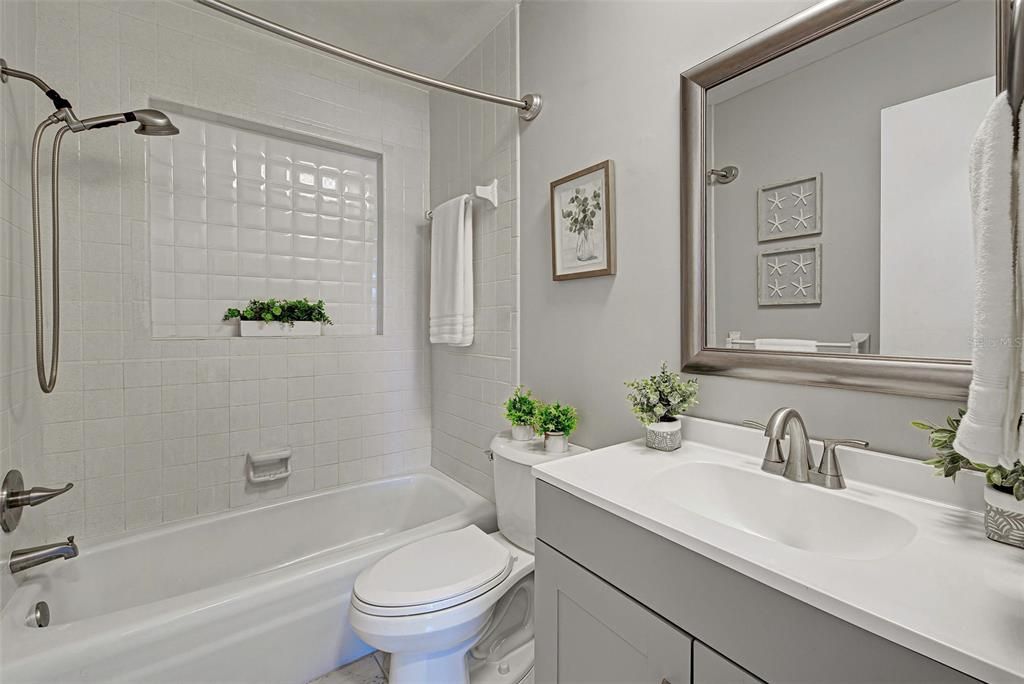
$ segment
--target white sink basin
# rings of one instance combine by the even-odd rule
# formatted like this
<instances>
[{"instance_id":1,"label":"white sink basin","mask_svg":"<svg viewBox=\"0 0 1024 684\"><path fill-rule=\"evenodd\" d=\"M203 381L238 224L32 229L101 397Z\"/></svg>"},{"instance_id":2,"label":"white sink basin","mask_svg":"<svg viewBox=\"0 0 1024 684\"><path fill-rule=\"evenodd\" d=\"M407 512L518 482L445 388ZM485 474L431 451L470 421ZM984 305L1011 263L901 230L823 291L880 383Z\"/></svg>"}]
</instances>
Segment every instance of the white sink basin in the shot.
<instances>
[{"instance_id":1,"label":"white sink basin","mask_svg":"<svg viewBox=\"0 0 1024 684\"><path fill-rule=\"evenodd\" d=\"M911 521L895 513L807 483L795 483L779 476L713 463L696 462L684 464L661 473L650 483L655 495L691 512L739 530L801 550L852 559L867 560L882 558L906 546L916 534L916 527Z\"/></svg>"}]
</instances>

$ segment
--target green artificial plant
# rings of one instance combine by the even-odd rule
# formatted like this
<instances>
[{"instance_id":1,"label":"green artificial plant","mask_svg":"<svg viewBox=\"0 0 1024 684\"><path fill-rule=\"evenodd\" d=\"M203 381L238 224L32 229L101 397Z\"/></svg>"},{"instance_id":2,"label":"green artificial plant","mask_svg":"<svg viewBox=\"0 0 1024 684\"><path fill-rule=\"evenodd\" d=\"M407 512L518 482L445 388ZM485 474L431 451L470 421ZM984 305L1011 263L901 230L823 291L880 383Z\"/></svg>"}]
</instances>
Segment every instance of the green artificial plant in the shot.
<instances>
[{"instance_id":1,"label":"green artificial plant","mask_svg":"<svg viewBox=\"0 0 1024 684\"><path fill-rule=\"evenodd\" d=\"M304 298L300 300L280 300L274 299L260 300L252 299L244 309L229 308L225 313L223 320L239 319L245 321L279 322L283 324L294 325L295 322L318 322L328 325L334 325L326 311L324 300L318 300L313 303Z\"/></svg>"},{"instance_id":2,"label":"green artificial plant","mask_svg":"<svg viewBox=\"0 0 1024 684\"><path fill-rule=\"evenodd\" d=\"M515 388L513 393L505 403L505 417L512 425L523 426L531 426L540 403L532 395L530 390L521 385Z\"/></svg>"},{"instance_id":3,"label":"green artificial plant","mask_svg":"<svg viewBox=\"0 0 1024 684\"><path fill-rule=\"evenodd\" d=\"M567 438L575 429L578 422L578 417L576 409L569 405L563 405L556 402L549 404L541 402L538 406L533 419L533 427L537 433L563 433Z\"/></svg>"},{"instance_id":4,"label":"green artificial plant","mask_svg":"<svg viewBox=\"0 0 1024 684\"><path fill-rule=\"evenodd\" d=\"M965 470L984 473L987 482L994 487L1012 495L1019 501L1024 500L1024 466L1019 459L1009 468L999 465L991 465L972 461L955 450L954 443L961 421L967 411L960 409L956 417L947 417L946 426L938 426L922 421L913 421L912 426L929 432L931 445L937 452L936 458L925 460L924 464L935 467L937 475L955 479L958 472Z\"/></svg>"},{"instance_id":5,"label":"green artificial plant","mask_svg":"<svg viewBox=\"0 0 1024 684\"><path fill-rule=\"evenodd\" d=\"M667 363L663 361L659 373L646 378L631 381L624 383L631 390L627 395L633 413L645 426L658 422L670 422L697 403L698 383L693 379L684 382L679 374L669 370Z\"/></svg>"}]
</instances>

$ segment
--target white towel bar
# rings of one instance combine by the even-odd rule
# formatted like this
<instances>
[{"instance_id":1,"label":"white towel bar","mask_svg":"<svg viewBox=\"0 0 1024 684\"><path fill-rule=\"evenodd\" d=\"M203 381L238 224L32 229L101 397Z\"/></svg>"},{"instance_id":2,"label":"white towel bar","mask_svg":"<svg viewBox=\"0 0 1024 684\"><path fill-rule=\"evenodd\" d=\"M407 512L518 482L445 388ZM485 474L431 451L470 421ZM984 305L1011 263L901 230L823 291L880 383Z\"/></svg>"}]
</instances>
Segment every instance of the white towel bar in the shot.
<instances>
[{"instance_id":1,"label":"white towel bar","mask_svg":"<svg viewBox=\"0 0 1024 684\"><path fill-rule=\"evenodd\" d=\"M498 207L498 180L496 177L492 182L485 186L475 186L474 194L476 198L482 199L488 201L494 209ZM427 210L424 215L427 221L432 220L432 210Z\"/></svg>"}]
</instances>

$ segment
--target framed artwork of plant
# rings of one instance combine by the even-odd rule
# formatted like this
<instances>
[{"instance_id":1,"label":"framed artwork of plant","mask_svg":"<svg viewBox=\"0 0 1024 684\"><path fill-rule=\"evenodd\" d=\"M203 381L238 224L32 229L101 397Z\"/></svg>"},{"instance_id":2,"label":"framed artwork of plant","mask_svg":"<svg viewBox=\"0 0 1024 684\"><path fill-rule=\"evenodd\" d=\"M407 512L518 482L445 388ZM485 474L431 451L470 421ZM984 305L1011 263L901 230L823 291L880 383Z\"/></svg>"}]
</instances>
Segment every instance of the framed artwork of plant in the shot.
<instances>
[{"instance_id":1,"label":"framed artwork of plant","mask_svg":"<svg viewBox=\"0 0 1024 684\"><path fill-rule=\"evenodd\" d=\"M553 279L557 281L615 274L614 166L610 159L552 182L550 188Z\"/></svg>"}]
</instances>

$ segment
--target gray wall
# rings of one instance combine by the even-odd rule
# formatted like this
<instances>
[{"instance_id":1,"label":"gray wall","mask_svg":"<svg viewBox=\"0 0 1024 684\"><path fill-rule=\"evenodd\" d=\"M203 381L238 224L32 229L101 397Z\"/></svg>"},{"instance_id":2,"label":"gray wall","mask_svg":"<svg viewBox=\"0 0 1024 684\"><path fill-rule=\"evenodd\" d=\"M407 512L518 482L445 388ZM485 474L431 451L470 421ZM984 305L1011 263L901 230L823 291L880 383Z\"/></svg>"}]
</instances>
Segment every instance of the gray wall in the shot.
<instances>
[{"instance_id":1,"label":"gray wall","mask_svg":"<svg viewBox=\"0 0 1024 684\"><path fill-rule=\"evenodd\" d=\"M542 92L547 105L539 119L522 127L521 314L522 380L544 397L574 403L581 411L581 425L573 441L594 448L638 437L641 430L627 409L621 381L652 372L662 358L677 367L680 362L679 74L704 59L812 4L809 0L785 2L544 2L523 2L521 13L521 81L524 91ZM870 439L877 448L924 458L928 449L921 435L906 424L913 418L939 419L957 407L952 403L702 376L701 404L693 414L733 422L749 417L764 418L776 407L789 403L804 412L814 435L850 435ZM617 162L618 276L555 283L551 280L548 182L608 157Z\"/></svg>"},{"instance_id":2,"label":"gray wall","mask_svg":"<svg viewBox=\"0 0 1024 684\"><path fill-rule=\"evenodd\" d=\"M872 353L879 349L880 110L887 107L993 75L994 3L966 0L932 13L720 103L714 107L714 164L737 164L742 171L735 182L714 188L717 344L722 347L729 330L741 330L745 337L790 337L846 342L854 331L872 333ZM758 187L816 173L823 173L823 233L805 238L757 243L753 201ZM754 261L759 250L807 246L816 242L822 243L823 300L820 306L758 307Z\"/></svg>"}]
</instances>

